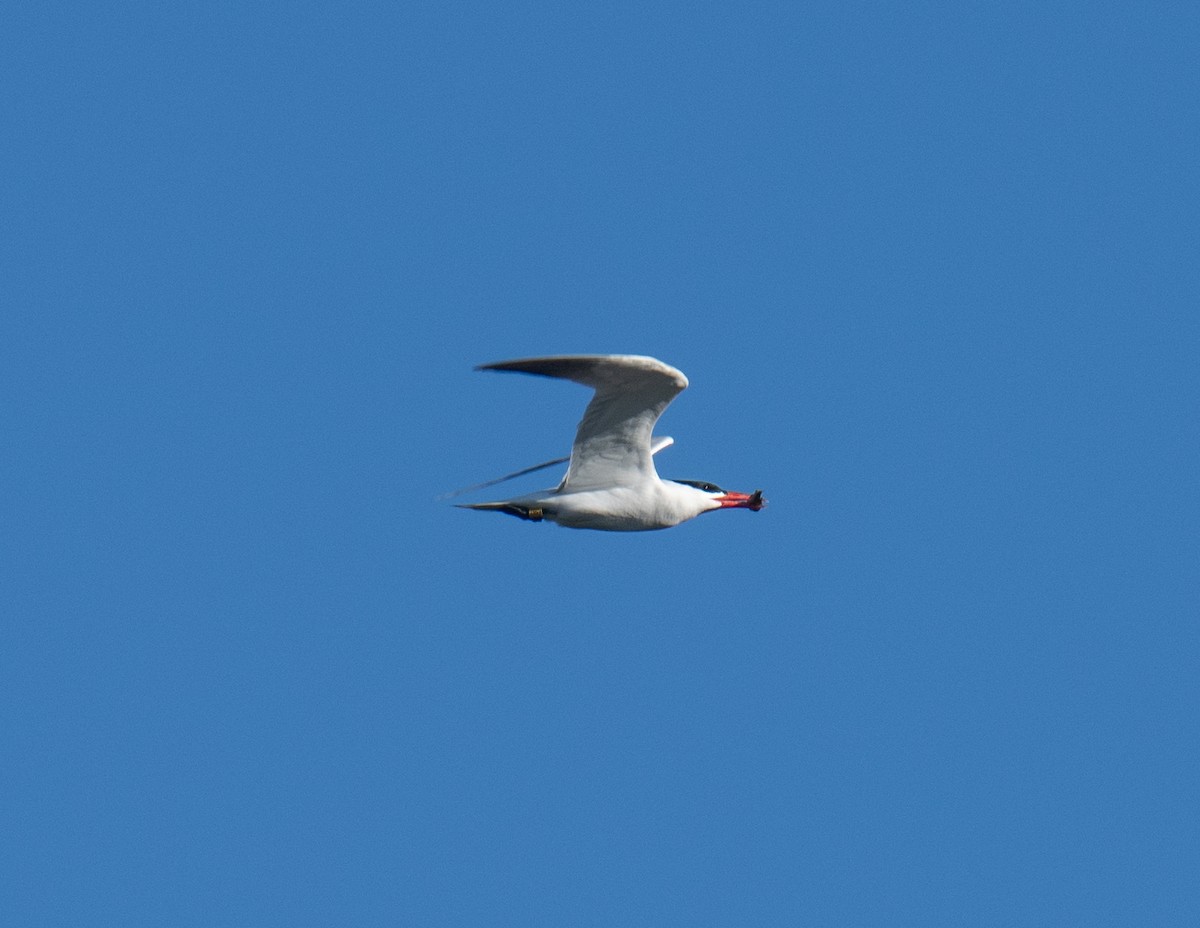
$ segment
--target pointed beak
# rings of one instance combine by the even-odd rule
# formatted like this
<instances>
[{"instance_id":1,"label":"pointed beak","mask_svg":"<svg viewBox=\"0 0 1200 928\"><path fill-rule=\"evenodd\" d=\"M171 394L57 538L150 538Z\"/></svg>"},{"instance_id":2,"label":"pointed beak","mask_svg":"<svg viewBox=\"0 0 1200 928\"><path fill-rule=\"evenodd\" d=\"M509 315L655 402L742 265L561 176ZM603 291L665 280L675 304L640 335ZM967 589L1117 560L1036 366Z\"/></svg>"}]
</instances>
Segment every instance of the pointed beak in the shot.
<instances>
[{"instance_id":1,"label":"pointed beak","mask_svg":"<svg viewBox=\"0 0 1200 928\"><path fill-rule=\"evenodd\" d=\"M716 498L722 508L745 508L755 511L759 511L766 505L766 501L763 497L760 489L751 494L747 494L735 492L727 492Z\"/></svg>"}]
</instances>

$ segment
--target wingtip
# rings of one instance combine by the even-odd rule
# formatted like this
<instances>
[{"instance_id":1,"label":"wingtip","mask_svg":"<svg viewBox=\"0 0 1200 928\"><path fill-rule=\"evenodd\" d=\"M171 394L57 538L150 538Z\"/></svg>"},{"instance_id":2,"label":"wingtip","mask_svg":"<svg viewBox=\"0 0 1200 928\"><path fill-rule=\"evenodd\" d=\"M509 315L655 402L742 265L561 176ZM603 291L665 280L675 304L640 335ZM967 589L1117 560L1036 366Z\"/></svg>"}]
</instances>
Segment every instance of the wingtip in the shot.
<instances>
[{"instance_id":1,"label":"wingtip","mask_svg":"<svg viewBox=\"0 0 1200 928\"><path fill-rule=\"evenodd\" d=\"M688 378L676 368L648 355L603 354L580 354L576 355L553 355L515 359L486 363L473 367L477 371L516 372L569 380L597 388L595 370L608 371L606 379L619 376L616 372L635 372L668 378L679 392L689 386Z\"/></svg>"}]
</instances>

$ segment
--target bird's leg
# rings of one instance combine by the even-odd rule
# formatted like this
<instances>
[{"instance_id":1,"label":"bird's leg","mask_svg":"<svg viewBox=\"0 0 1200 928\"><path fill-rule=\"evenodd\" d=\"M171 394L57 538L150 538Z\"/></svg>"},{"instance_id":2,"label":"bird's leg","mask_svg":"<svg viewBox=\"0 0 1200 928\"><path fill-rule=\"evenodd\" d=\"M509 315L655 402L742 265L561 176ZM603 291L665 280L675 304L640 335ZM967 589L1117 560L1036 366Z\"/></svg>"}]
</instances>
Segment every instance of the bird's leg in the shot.
<instances>
[{"instance_id":1,"label":"bird's leg","mask_svg":"<svg viewBox=\"0 0 1200 928\"><path fill-rule=\"evenodd\" d=\"M544 516L543 510L540 508L527 507L512 503L509 503L504 505L501 511L525 520L538 522L543 520Z\"/></svg>"}]
</instances>

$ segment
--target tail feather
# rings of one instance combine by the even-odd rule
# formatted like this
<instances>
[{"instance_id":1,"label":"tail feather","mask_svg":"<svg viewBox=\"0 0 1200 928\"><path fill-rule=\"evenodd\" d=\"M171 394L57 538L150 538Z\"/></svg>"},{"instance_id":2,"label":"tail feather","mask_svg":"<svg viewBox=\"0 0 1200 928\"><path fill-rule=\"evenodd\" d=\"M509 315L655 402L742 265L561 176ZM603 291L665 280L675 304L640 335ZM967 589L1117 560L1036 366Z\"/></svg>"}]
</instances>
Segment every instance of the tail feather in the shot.
<instances>
[{"instance_id":1,"label":"tail feather","mask_svg":"<svg viewBox=\"0 0 1200 928\"><path fill-rule=\"evenodd\" d=\"M454 504L457 508L461 508L482 511L496 511L512 515L525 520L534 521L542 521L545 513L539 508L526 506L511 502L491 502L489 503L465 504Z\"/></svg>"}]
</instances>

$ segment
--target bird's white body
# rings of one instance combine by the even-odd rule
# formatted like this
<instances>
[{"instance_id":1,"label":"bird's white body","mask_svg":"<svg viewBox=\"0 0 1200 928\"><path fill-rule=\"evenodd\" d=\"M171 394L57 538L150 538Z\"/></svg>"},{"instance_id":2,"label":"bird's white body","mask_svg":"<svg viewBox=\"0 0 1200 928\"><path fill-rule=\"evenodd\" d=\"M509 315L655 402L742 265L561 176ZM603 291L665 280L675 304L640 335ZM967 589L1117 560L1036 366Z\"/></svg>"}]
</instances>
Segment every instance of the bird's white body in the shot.
<instances>
[{"instance_id":1,"label":"bird's white body","mask_svg":"<svg viewBox=\"0 0 1200 928\"><path fill-rule=\"evenodd\" d=\"M681 372L651 357L626 355L577 355L525 359L485 365L478 369L515 371L572 380L596 389L578 427L567 473L557 488L497 502L468 505L464 508L505 512L532 521L549 520L565 527L618 531L644 531L671 527L707 511L725 508L761 509L765 503L759 490L752 495L728 492L706 482L661 480L654 468L653 453L672 441L652 438L652 429L664 409L689 383Z\"/></svg>"},{"instance_id":2,"label":"bird's white body","mask_svg":"<svg viewBox=\"0 0 1200 928\"><path fill-rule=\"evenodd\" d=\"M660 479L656 476L639 484L573 491L547 490L510 501L541 511L544 518L565 527L620 531L638 531L670 528L707 511L723 508L713 495L686 485Z\"/></svg>"}]
</instances>

